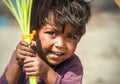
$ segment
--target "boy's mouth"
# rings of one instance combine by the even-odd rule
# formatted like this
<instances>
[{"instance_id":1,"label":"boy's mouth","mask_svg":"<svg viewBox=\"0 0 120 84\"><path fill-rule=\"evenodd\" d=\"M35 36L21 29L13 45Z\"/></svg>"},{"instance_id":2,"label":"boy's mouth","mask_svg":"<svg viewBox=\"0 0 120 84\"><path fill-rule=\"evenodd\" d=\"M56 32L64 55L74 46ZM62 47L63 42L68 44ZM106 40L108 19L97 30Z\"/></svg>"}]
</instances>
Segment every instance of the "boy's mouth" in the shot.
<instances>
[{"instance_id":1,"label":"boy's mouth","mask_svg":"<svg viewBox=\"0 0 120 84\"><path fill-rule=\"evenodd\" d=\"M57 51L49 51L49 55L61 56L63 56L65 53Z\"/></svg>"}]
</instances>

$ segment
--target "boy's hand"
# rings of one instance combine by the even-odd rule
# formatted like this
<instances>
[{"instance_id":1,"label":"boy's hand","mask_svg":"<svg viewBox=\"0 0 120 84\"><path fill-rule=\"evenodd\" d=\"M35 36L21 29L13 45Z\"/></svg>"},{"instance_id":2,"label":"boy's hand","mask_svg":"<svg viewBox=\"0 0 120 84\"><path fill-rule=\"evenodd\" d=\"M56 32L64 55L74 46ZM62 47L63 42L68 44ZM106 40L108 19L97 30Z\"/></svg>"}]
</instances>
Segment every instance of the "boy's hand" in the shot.
<instances>
[{"instance_id":1,"label":"boy's hand","mask_svg":"<svg viewBox=\"0 0 120 84\"><path fill-rule=\"evenodd\" d=\"M21 67L23 64L24 59L26 59L26 57L31 57L35 56L34 53L34 51L27 42L23 41L22 41L17 45L16 50L16 58L18 62L18 63Z\"/></svg>"},{"instance_id":2,"label":"boy's hand","mask_svg":"<svg viewBox=\"0 0 120 84\"><path fill-rule=\"evenodd\" d=\"M26 57L26 59L24 61L24 69L25 71L27 76L39 76L44 80L45 84L53 84L57 76L56 72L48 65L36 54L36 56L32 57Z\"/></svg>"},{"instance_id":3,"label":"boy's hand","mask_svg":"<svg viewBox=\"0 0 120 84\"><path fill-rule=\"evenodd\" d=\"M36 76L42 76L46 71L47 73L46 69L46 66L49 66L45 64L47 63L44 63L44 61L42 61L40 57L37 55L33 57L27 57L24 61L24 65L25 71L27 76L35 75Z\"/></svg>"},{"instance_id":4,"label":"boy's hand","mask_svg":"<svg viewBox=\"0 0 120 84\"><path fill-rule=\"evenodd\" d=\"M30 47L34 46L36 44L32 43L34 44L31 44L31 46L26 42L25 41L21 41L17 46L16 51L16 58L18 62L19 65L24 67L26 74L26 75L30 76L31 75L37 75L41 76L47 72L48 71L46 71L49 66L36 54L35 54L33 49Z\"/></svg>"},{"instance_id":5,"label":"boy's hand","mask_svg":"<svg viewBox=\"0 0 120 84\"><path fill-rule=\"evenodd\" d=\"M39 56L39 55L35 53L33 49L31 47L36 45L34 44L35 43L31 44L31 46L26 42L25 41L21 41L17 46L16 51L16 59L18 60L18 64L21 66L23 66L27 76L43 76L41 77L46 78L48 73L49 73L53 74L52 73L56 74L53 69L48 66Z\"/></svg>"},{"instance_id":6,"label":"boy's hand","mask_svg":"<svg viewBox=\"0 0 120 84\"><path fill-rule=\"evenodd\" d=\"M16 51L16 59L18 60L18 64L21 66L23 66L27 76L41 76L46 83L47 84L49 83L47 82L54 82L57 76L55 71L41 59L38 54L34 52L34 51L31 47L36 45L34 44L35 43L31 44L31 46L26 42L25 41L21 41L17 46ZM51 78L50 79L50 80L47 79ZM19 61L20 59L20 63Z\"/></svg>"},{"instance_id":7,"label":"boy's hand","mask_svg":"<svg viewBox=\"0 0 120 84\"><path fill-rule=\"evenodd\" d=\"M51 71L55 72L52 70L53 69L49 67L38 55L37 53L36 56L32 57L26 57L26 59L24 61L24 69L26 73L27 76L41 76L42 78L46 78L48 73L51 72L52 75L52 72Z\"/></svg>"}]
</instances>

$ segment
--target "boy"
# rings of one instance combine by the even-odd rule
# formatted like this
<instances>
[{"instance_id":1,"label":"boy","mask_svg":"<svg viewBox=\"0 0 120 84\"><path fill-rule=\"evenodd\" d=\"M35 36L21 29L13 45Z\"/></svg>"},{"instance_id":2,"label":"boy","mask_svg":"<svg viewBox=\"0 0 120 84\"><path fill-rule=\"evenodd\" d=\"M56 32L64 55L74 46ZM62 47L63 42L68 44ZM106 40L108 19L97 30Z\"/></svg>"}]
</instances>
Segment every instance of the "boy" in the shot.
<instances>
[{"instance_id":1,"label":"boy","mask_svg":"<svg viewBox=\"0 0 120 84\"><path fill-rule=\"evenodd\" d=\"M34 40L36 42L36 46L34 42L30 45L25 42L26 41L22 41L17 45L16 49L13 54L11 60L6 69L3 75L0 79L0 84L27 84L29 83L28 78L28 76L37 76L37 80L38 84L82 84L83 70L83 68L79 59L74 53L78 43L85 32L85 27L90 17L90 10L89 3L84 1L85 0L34 0L33 3L32 13L31 20L31 30L36 30L36 35L34 39ZM31 48L35 46L36 47L36 51Z\"/></svg>"}]
</instances>

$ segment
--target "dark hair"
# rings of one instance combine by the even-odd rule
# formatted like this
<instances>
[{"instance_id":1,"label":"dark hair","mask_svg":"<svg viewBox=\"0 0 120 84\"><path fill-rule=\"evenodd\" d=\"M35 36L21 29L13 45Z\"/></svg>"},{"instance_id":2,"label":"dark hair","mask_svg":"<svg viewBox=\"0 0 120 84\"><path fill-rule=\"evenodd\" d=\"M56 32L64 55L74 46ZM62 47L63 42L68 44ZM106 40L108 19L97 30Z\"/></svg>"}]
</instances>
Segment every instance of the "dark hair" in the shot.
<instances>
[{"instance_id":1,"label":"dark hair","mask_svg":"<svg viewBox=\"0 0 120 84\"><path fill-rule=\"evenodd\" d=\"M90 5L89 3L84 1L85 0L33 0L33 4L31 16L31 28L37 30L43 25L46 23L46 17L47 19L51 11L54 17L55 24L58 25L58 24L62 26L67 25L65 24L70 23L73 28L78 31L79 34L82 35L85 33L85 28L86 24L88 21L91 15L90 9Z\"/></svg>"}]
</instances>

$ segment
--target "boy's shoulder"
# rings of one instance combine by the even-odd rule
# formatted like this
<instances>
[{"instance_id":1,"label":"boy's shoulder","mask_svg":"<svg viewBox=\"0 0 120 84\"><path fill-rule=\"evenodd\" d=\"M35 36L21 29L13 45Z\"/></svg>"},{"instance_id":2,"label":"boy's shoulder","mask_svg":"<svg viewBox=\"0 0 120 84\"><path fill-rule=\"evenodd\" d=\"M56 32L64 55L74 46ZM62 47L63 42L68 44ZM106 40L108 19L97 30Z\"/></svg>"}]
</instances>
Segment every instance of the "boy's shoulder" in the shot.
<instances>
[{"instance_id":1,"label":"boy's shoulder","mask_svg":"<svg viewBox=\"0 0 120 84\"><path fill-rule=\"evenodd\" d=\"M69 59L65 60L62 64L61 62L60 66L64 67L63 66L67 67L72 66L82 66L80 58L75 54L73 54L73 57L72 55Z\"/></svg>"},{"instance_id":2,"label":"boy's shoulder","mask_svg":"<svg viewBox=\"0 0 120 84\"><path fill-rule=\"evenodd\" d=\"M65 66L69 65L73 64L71 65L75 65L78 64L76 65L80 64L81 66L81 61L79 57L75 54L74 53L71 57L64 61L60 64L56 66L53 67L57 67L60 66L58 67L62 66L66 65Z\"/></svg>"},{"instance_id":3,"label":"boy's shoulder","mask_svg":"<svg viewBox=\"0 0 120 84\"><path fill-rule=\"evenodd\" d=\"M67 60L66 59L67 64L77 65L81 65L81 61L79 57L75 54L73 54L73 56Z\"/></svg>"},{"instance_id":4,"label":"boy's shoulder","mask_svg":"<svg viewBox=\"0 0 120 84\"><path fill-rule=\"evenodd\" d=\"M83 73L83 67L81 63L80 58L76 55L74 54L73 56L65 61L59 65L58 65L56 70L54 71L56 71L60 74L63 74L70 71L70 72L74 72L74 73L78 74L78 75Z\"/></svg>"}]
</instances>

